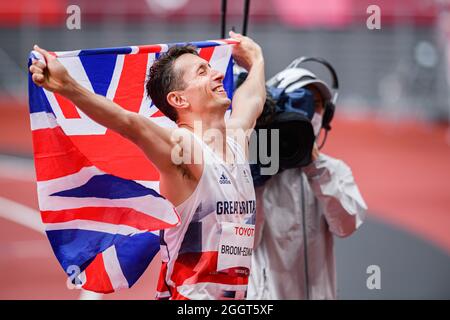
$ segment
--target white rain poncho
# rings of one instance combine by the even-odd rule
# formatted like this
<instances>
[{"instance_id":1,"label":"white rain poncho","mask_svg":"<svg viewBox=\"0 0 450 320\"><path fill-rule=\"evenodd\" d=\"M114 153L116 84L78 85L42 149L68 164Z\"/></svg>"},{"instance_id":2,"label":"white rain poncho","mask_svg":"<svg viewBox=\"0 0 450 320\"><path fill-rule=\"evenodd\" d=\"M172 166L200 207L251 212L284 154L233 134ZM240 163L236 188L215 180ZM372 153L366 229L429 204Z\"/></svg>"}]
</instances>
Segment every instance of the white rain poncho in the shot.
<instances>
[{"instance_id":1,"label":"white rain poncho","mask_svg":"<svg viewBox=\"0 0 450 320\"><path fill-rule=\"evenodd\" d=\"M264 186L257 189L257 230L248 295L248 299L336 299L336 276L333 243L333 236L346 237L353 233L363 222L367 207L354 180L351 170L344 162L320 153L317 160L307 167L286 170L271 178Z\"/></svg>"}]
</instances>

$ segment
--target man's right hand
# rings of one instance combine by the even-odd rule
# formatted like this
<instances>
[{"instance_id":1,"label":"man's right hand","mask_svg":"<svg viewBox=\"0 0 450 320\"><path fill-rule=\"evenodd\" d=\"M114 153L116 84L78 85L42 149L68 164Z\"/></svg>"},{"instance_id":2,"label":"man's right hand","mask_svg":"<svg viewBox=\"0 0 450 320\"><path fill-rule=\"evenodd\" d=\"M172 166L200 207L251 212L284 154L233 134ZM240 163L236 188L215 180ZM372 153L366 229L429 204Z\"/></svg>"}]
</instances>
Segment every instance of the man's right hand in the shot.
<instances>
[{"instance_id":1,"label":"man's right hand","mask_svg":"<svg viewBox=\"0 0 450 320\"><path fill-rule=\"evenodd\" d=\"M234 59L236 63L248 71L250 70L254 63L259 61L263 62L263 57L261 47L255 42L250 38L234 32L230 30L229 34L231 38L240 42L234 45L232 53Z\"/></svg>"},{"instance_id":2,"label":"man's right hand","mask_svg":"<svg viewBox=\"0 0 450 320\"><path fill-rule=\"evenodd\" d=\"M30 66L29 70L32 74L32 79L35 84L47 90L57 93L64 93L65 90L68 90L70 85L73 81L66 69L55 57L45 50L35 45L34 49L42 55L46 61L46 65L38 60L34 60Z\"/></svg>"}]
</instances>

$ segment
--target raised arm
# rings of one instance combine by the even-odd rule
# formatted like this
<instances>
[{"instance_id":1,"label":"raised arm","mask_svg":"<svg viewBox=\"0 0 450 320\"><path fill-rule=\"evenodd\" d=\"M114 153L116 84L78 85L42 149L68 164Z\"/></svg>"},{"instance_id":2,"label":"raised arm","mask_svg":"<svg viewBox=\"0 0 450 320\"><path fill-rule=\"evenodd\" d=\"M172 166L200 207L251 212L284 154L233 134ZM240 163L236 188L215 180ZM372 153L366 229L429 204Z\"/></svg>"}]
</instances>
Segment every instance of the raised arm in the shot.
<instances>
[{"instance_id":1,"label":"raised arm","mask_svg":"<svg viewBox=\"0 0 450 320\"><path fill-rule=\"evenodd\" d=\"M172 165L170 158L172 143L170 137L170 131L157 125L150 120L138 114L124 109L112 101L100 95L91 92L75 81L69 74L64 66L54 57L45 50L36 46L33 48L44 56L46 64L35 59L29 69L32 74L32 79L35 84L45 89L62 95L70 100L81 110L94 121L120 134L138 145L145 153L150 160L157 166L160 171L164 171Z\"/></svg>"},{"instance_id":2,"label":"raised arm","mask_svg":"<svg viewBox=\"0 0 450 320\"><path fill-rule=\"evenodd\" d=\"M228 120L227 127L234 129L241 129L246 130L254 128L257 119L262 111L266 96L264 62L262 51L259 45L249 38L230 31L230 36L234 39L240 42L234 46L232 54L237 64L248 70L248 75L246 79L234 94L232 102L233 107L230 119Z\"/></svg>"}]
</instances>

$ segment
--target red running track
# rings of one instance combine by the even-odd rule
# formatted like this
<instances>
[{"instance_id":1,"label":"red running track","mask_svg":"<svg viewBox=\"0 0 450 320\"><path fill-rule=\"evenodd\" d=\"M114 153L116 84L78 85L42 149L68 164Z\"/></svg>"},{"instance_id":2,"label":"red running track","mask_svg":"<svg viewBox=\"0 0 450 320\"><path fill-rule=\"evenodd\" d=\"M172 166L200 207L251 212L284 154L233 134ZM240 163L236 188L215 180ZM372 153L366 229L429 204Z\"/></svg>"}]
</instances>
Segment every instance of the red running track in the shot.
<instances>
[{"instance_id":1,"label":"red running track","mask_svg":"<svg viewBox=\"0 0 450 320\"><path fill-rule=\"evenodd\" d=\"M417 121L393 122L371 118L353 119L338 117L335 121L323 151L344 160L351 166L357 182L373 216L404 229L428 241L450 253L450 147L448 141L448 127L440 125L433 125ZM0 260L0 299L77 299L81 293L76 290L67 290L65 284L65 275L53 254L44 235L17 224L0 218L0 249L2 253ZM0 101L0 153L21 154L31 156L32 151L27 108ZM3 167L0 161L0 196L38 210L35 184L32 178L32 168L28 167L19 172ZM148 270L133 288L102 297L105 299L150 299L154 297L159 261L155 259Z\"/></svg>"}]
</instances>

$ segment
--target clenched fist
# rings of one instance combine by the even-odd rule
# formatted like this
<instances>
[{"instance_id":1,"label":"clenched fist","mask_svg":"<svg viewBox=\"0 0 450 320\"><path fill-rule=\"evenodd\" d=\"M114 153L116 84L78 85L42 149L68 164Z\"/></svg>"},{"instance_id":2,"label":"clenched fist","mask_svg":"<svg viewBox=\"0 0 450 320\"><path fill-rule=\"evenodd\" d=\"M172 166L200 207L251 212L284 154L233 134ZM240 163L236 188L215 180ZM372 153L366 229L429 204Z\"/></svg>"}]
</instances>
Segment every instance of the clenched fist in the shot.
<instances>
[{"instance_id":1,"label":"clenched fist","mask_svg":"<svg viewBox=\"0 0 450 320\"><path fill-rule=\"evenodd\" d=\"M237 63L239 65L248 71L250 70L254 63L263 61L263 57L261 47L255 42L250 38L234 32L230 30L229 34L232 39L240 42L233 46L232 56Z\"/></svg>"},{"instance_id":2,"label":"clenched fist","mask_svg":"<svg viewBox=\"0 0 450 320\"><path fill-rule=\"evenodd\" d=\"M38 52L44 57L46 64L45 64L38 60L34 60L30 66L29 70L32 74L32 79L35 84L48 90L54 92L63 94L65 91L69 90L70 85L73 83L73 80L68 73L65 67L53 56L45 50L35 45L33 49Z\"/></svg>"}]
</instances>

